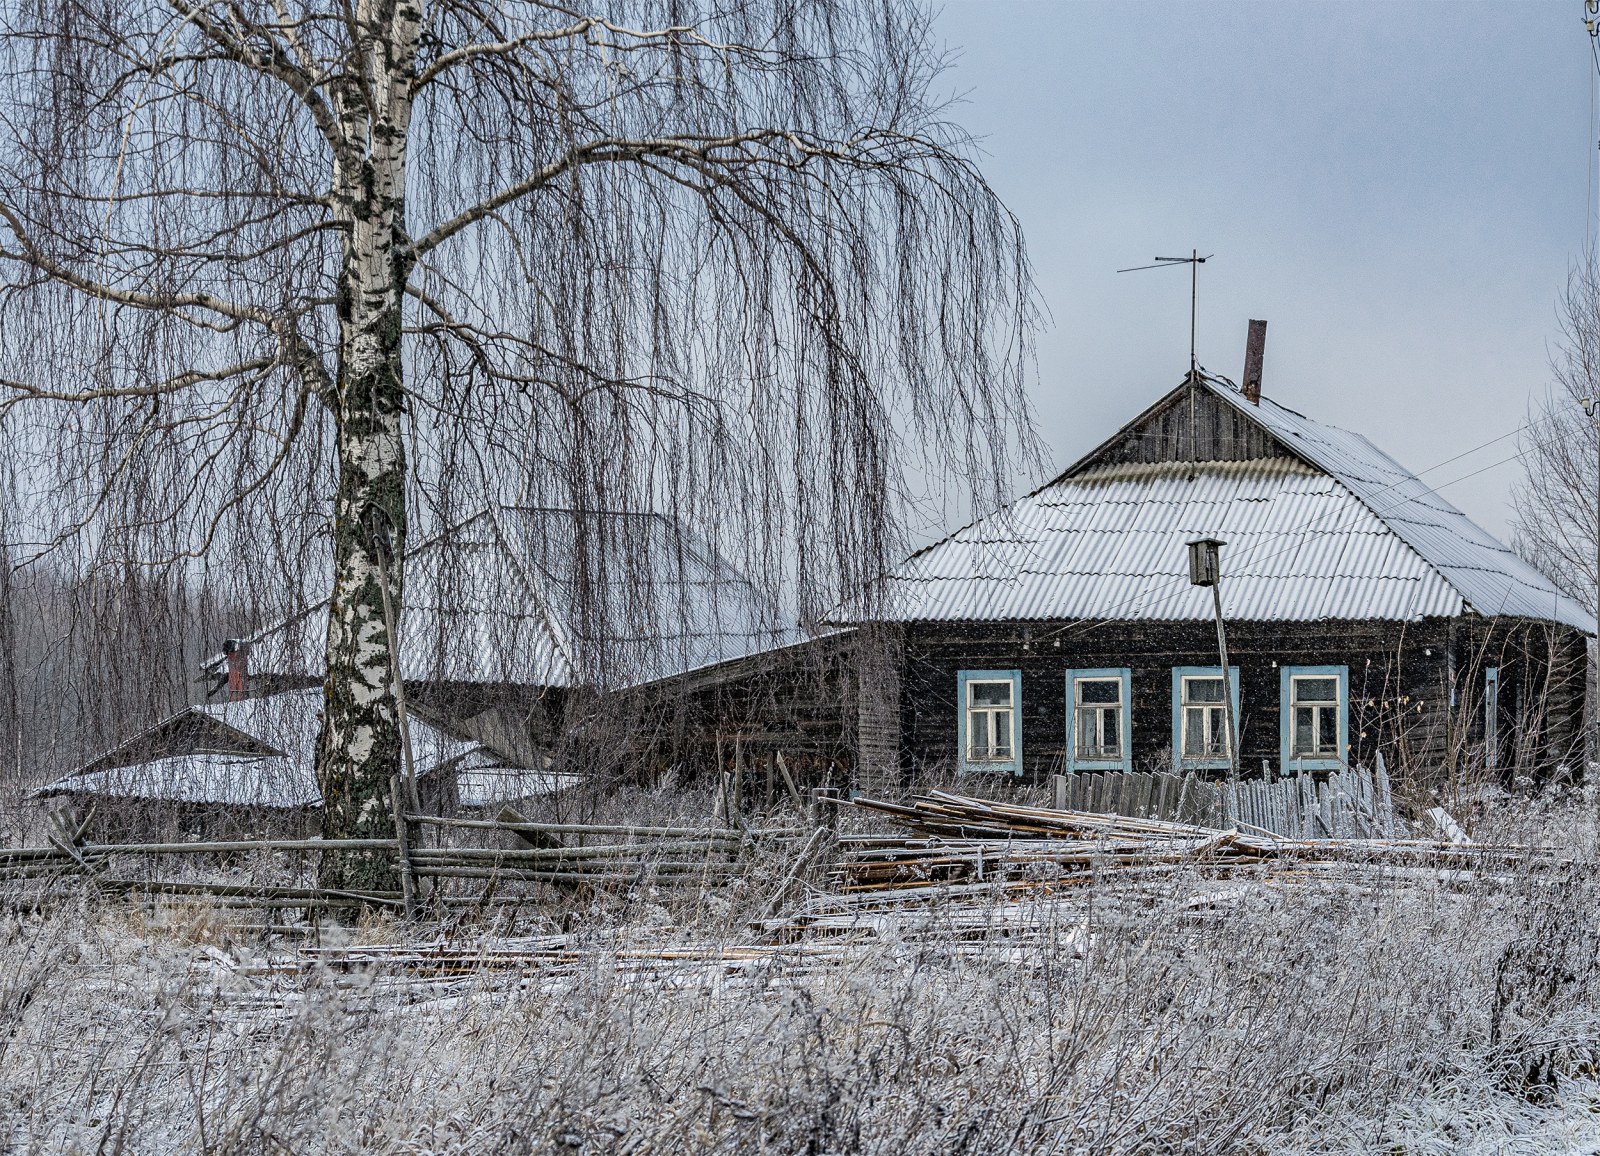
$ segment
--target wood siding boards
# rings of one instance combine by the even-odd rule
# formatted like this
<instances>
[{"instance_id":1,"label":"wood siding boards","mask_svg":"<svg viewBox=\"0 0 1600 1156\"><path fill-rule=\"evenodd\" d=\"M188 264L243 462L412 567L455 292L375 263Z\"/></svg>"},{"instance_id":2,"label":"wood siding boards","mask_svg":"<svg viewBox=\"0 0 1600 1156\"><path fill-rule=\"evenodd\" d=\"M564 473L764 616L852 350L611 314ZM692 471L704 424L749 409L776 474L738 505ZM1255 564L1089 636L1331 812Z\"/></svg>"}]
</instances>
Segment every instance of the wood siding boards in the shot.
<instances>
[{"instance_id":1,"label":"wood siding boards","mask_svg":"<svg viewBox=\"0 0 1600 1156\"><path fill-rule=\"evenodd\" d=\"M1296 456L1250 419L1203 389L1185 388L1175 392L1114 436L1112 440L1075 465L1071 472L1104 465L1199 461L1237 461Z\"/></svg>"},{"instance_id":2,"label":"wood siding boards","mask_svg":"<svg viewBox=\"0 0 1600 1156\"><path fill-rule=\"evenodd\" d=\"M1503 732L1523 735L1523 773L1551 774L1582 739L1582 633L1561 626L1505 620L1477 623L1473 631L1455 630L1450 619L1406 623L1381 620L1229 624L1230 660L1240 668L1240 767L1245 774L1280 773L1280 667L1342 665L1349 667L1349 735L1353 763L1369 765L1380 749L1392 765L1439 773L1457 762L1471 762L1482 732L1481 697L1470 703L1465 689L1481 681L1483 665L1498 665L1502 672ZM1080 667L1131 667L1132 766L1139 771L1168 769L1172 760L1172 667L1216 665L1216 637L1212 624L1195 622L1013 623L915 623L906 630L901 729L905 771L911 775L949 773L956 765L959 704L955 700L956 671L973 668L1022 670L1023 776L1038 782L1066 767L1066 671ZM1524 686L1522 713L1509 686Z\"/></svg>"},{"instance_id":3,"label":"wood siding boards","mask_svg":"<svg viewBox=\"0 0 1600 1156\"><path fill-rule=\"evenodd\" d=\"M904 658L904 634L897 626L886 625L862 630L857 641L857 720L855 785L869 795L897 784L900 773L901 719L901 674Z\"/></svg>"}]
</instances>

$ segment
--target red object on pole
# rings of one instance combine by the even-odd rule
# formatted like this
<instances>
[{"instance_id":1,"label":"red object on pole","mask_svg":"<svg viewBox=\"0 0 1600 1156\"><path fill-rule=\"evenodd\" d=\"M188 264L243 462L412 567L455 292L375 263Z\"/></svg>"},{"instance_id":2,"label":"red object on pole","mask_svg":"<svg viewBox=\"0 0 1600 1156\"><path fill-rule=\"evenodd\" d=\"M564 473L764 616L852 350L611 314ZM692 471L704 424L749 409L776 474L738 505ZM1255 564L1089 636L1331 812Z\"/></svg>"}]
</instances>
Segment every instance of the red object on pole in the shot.
<instances>
[{"instance_id":1,"label":"red object on pole","mask_svg":"<svg viewBox=\"0 0 1600 1156\"><path fill-rule=\"evenodd\" d=\"M227 681L228 701L238 701L247 698L249 694L248 681L248 648L238 639L229 639L224 642L223 651L227 659Z\"/></svg>"}]
</instances>

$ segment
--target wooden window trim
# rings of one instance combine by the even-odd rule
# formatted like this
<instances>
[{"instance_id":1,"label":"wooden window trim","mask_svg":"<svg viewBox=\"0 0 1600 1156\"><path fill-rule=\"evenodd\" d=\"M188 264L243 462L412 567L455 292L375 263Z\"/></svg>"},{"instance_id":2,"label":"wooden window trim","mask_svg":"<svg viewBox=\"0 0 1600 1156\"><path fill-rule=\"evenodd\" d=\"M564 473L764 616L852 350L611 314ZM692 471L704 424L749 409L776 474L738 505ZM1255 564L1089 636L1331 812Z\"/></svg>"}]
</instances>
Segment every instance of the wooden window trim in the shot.
<instances>
[{"instance_id":1,"label":"wooden window trim","mask_svg":"<svg viewBox=\"0 0 1600 1156\"><path fill-rule=\"evenodd\" d=\"M1211 667L1172 667L1171 700L1171 744L1173 765L1181 771L1231 769L1231 760L1226 757L1183 757L1183 680L1190 678L1221 678L1223 673L1221 666ZM1229 683L1236 729L1240 731L1236 741L1243 747L1240 676L1239 667L1229 664Z\"/></svg>"},{"instance_id":2,"label":"wooden window trim","mask_svg":"<svg viewBox=\"0 0 1600 1156\"><path fill-rule=\"evenodd\" d=\"M974 670L957 671L957 716L958 726L956 764L961 773L1006 773L1020 777L1022 773L1023 744L1022 711L1022 682L1020 669L1000 670ZM1012 690L1012 757L1008 760L989 759L974 761L969 759L968 724L968 684L976 682L999 682L1010 681Z\"/></svg>"},{"instance_id":3,"label":"wooden window trim","mask_svg":"<svg viewBox=\"0 0 1600 1156\"><path fill-rule=\"evenodd\" d=\"M1083 772L1128 772L1132 770L1132 701L1131 668L1090 668L1067 670L1065 676L1065 704L1066 766L1069 773ZM1076 687L1078 681L1087 679L1118 679L1121 685L1121 720L1120 731L1121 757L1113 759L1087 759L1078 757L1076 729L1077 708Z\"/></svg>"},{"instance_id":4,"label":"wooden window trim","mask_svg":"<svg viewBox=\"0 0 1600 1156\"><path fill-rule=\"evenodd\" d=\"M1347 768L1349 755L1349 668L1345 665L1320 666L1280 666L1280 773L1286 776L1305 771L1339 771ZM1292 679L1305 677L1337 678L1338 714L1337 727L1339 756L1335 758L1298 758L1293 756Z\"/></svg>"}]
</instances>

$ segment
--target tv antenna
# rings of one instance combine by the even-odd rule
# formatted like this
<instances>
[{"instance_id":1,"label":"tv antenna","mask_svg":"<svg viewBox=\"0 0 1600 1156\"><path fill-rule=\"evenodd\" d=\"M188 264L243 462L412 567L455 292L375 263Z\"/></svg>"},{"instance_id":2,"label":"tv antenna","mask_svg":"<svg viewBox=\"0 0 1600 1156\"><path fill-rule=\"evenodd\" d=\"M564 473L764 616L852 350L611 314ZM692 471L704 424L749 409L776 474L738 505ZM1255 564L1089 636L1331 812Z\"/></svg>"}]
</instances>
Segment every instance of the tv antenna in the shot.
<instances>
[{"instance_id":1,"label":"tv antenna","mask_svg":"<svg viewBox=\"0 0 1600 1156\"><path fill-rule=\"evenodd\" d=\"M1156 257L1153 264L1116 270L1119 273L1177 266L1187 264L1191 266L1191 339L1190 344L1191 364L1190 377L1196 376L1198 371L1195 340L1196 326L1197 280L1198 267L1215 255L1213 254L1203 258L1198 256L1198 250L1192 250L1191 256L1187 258Z\"/></svg>"}]
</instances>

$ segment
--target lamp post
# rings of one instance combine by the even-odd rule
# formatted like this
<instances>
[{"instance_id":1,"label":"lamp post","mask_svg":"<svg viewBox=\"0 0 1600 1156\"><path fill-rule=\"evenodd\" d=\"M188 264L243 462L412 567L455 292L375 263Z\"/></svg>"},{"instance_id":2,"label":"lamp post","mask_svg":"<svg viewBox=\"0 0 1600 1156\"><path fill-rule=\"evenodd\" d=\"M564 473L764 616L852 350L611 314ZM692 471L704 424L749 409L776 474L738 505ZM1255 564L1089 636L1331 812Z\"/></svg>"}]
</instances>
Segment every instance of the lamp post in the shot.
<instances>
[{"instance_id":1,"label":"lamp post","mask_svg":"<svg viewBox=\"0 0 1600 1156\"><path fill-rule=\"evenodd\" d=\"M1220 548L1227 543L1211 538L1206 538L1188 542L1191 585L1199 587L1210 587L1212 591L1223 685L1230 777L1237 780L1239 771L1238 737L1234 711L1231 676L1220 595Z\"/></svg>"}]
</instances>

